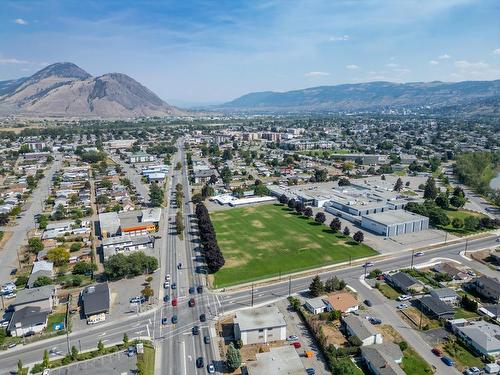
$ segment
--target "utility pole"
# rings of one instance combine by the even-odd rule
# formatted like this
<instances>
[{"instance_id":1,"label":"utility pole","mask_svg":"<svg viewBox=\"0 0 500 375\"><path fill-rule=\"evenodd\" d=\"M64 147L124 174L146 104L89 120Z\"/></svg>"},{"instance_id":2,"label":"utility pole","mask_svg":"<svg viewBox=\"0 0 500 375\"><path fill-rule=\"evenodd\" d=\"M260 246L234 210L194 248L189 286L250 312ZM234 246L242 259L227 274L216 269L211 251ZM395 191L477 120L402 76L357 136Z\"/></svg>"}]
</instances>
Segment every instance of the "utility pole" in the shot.
<instances>
[{"instance_id":1,"label":"utility pole","mask_svg":"<svg viewBox=\"0 0 500 375\"><path fill-rule=\"evenodd\" d=\"M413 269L414 255L414 250L412 250L411 263L410 268Z\"/></svg>"},{"instance_id":2,"label":"utility pole","mask_svg":"<svg viewBox=\"0 0 500 375\"><path fill-rule=\"evenodd\" d=\"M289 276L289 282L288 295L290 298L291 294L291 286L292 278L293 277Z\"/></svg>"},{"instance_id":3,"label":"utility pole","mask_svg":"<svg viewBox=\"0 0 500 375\"><path fill-rule=\"evenodd\" d=\"M465 245L465 249L464 253L465 257L467 255L466 251L467 253L468 245L468 239L466 239Z\"/></svg>"},{"instance_id":4,"label":"utility pole","mask_svg":"<svg viewBox=\"0 0 500 375\"><path fill-rule=\"evenodd\" d=\"M367 270L367 266L368 262L365 262L364 269L364 278L366 279Z\"/></svg>"},{"instance_id":5,"label":"utility pole","mask_svg":"<svg viewBox=\"0 0 500 375\"><path fill-rule=\"evenodd\" d=\"M445 232L445 242L444 242L446 245L447 241L448 232Z\"/></svg>"},{"instance_id":6,"label":"utility pole","mask_svg":"<svg viewBox=\"0 0 500 375\"><path fill-rule=\"evenodd\" d=\"M251 294L252 292L251 299L251 305L253 308L254 304L254 285L252 282L252 287Z\"/></svg>"}]
</instances>

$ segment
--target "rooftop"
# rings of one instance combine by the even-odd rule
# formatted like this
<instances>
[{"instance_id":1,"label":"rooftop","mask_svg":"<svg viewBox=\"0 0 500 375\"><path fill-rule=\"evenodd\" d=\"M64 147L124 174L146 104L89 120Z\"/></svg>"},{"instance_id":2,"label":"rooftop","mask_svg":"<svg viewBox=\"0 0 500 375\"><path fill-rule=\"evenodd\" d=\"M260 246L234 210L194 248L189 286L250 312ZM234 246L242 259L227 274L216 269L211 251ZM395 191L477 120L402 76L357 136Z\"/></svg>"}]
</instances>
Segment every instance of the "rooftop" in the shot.
<instances>
[{"instance_id":1,"label":"rooftop","mask_svg":"<svg viewBox=\"0 0 500 375\"><path fill-rule=\"evenodd\" d=\"M141 221L144 222L159 222L161 218L161 208L150 208L148 209L143 209L142 212L142 216Z\"/></svg>"},{"instance_id":2,"label":"rooftop","mask_svg":"<svg viewBox=\"0 0 500 375\"><path fill-rule=\"evenodd\" d=\"M46 310L42 310L39 306L27 306L14 312L11 318L8 328L9 331L15 330L17 324L24 328L31 327L37 325L46 323L50 312Z\"/></svg>"},{"instance_id":3,"label":"rooftop","mask_svg":"<svg viewBox=\"0 0 500 375\"><path fill-rule=\"evenodd\" d=\"M457 330L461 332L467 336L473 341L489 352L493 352L500 351L500 327L494 324L489 323L484 321L477 321L479 322L474 322L467 326L461 327L457 327Z\"/></svg>"},{"instance_id":4,"label":"rooftop","mask_svg":"<svg viewBox=\"0 0 500 375\"><path fill-rule=\"evenodd\" d=\"M247 362L248 375L276 374L283 375L300 375L304 374L304 367L295 348L289 345L281 347L271 348L269 352L255 354L257 361Z\"/></svg>"},{"instance_id":5,"label":"rooftop","mask_svg":"<svg viewBox=\"0 0 500 375\"><path fill-rule=\"evenodd\" d=\"M445 315L455 314L453 308L438 298L433 296L424 296L419 299L419 303L424 306L434 314L438 316Z\"/></svg>"},{"instance_id":6,"label":"rooftop","mask_svg":"<svg viewBox=\"0 0 500 375\"><path fill-rule=\"evenodd\" d=\"M54 295L55 291L55 287L52 285L45 285L45 286L34 288L27 288L17 291L16 298L12 304L14 306L44 300L49 298Z\"/></svg>"},{"instance_id":7,"label":"rooftop","mask_svg":"<svg viewBox=\"0 0 500 375\"><path fill-rule=\"evenodd\" d=\"M366 215L363 217L373 221L381 224L388 225L398 224L404 222L410 222L418 220L427 220L427 218L421 215L416 214L405 210L391 210L383 212Z\"/></svg>"},{"instance_id":8,"label":"rooftop","mask_svg":"<svg viewBox=\"0 0 500 375\"><path fill-rule=\"evenodd\" d=\"M282 327L287 326L283 316L276 307L259 307L261 308L246 310L238 311L235 318L234 323L238 324L240 331L247 331L273 327Z\"/></svg>"},{"instance_id":9,"label":"rooftop","mask_svg":"<svg viewBox=\"0 0 500 375\"><path fill-rule=\"evenodd\" d=\"M359 317L355 315L349 315L343 318L344 323L349 327L353 334L355 336L362 340L375 335L378 333L368 321L368 320Z\"/></svg>"},{"instance_id":10,"label":"rooftop","mask_svg":"<svg viewBox=\"0 0 500 375\"><path fill-rule=\"evenodd\" d=\"M110 303L110 296L109 287L107 283L101 283L88 286L81 292L81 297L83 304L85 315L88 316L108 311Z\"/></svg>"},{"instance_id":11,"label":"rooftop","mask_svg":"<svg viewBox=\"0 0 500 375\"><path fill-rule=\"evenodd\" d=\"M334 309L340 311L344 313L348 309L358 305L358 301L351 293L345 292L338 292L332 294L328 296L328 300Z\"/></svg>"}]
</instances>

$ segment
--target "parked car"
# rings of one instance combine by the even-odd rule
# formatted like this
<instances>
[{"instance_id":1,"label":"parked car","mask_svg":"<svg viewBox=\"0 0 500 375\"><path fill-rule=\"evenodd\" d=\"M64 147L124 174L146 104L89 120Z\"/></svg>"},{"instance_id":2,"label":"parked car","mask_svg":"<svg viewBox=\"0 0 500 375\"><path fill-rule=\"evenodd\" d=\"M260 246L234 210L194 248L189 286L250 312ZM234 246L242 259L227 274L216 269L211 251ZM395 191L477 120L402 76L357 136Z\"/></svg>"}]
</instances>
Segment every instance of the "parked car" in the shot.
<instances>
[{"instance_id":1,"label":"parked car","mask_svg":"<svg viewBox=\"0 0 500 375\"><path fill-rule=\"evenodd\" d=\"M193 335L199 335L200 330L199 327L200 326L195 325L194 327L193 325L192 331Z\"/></svg>"},{"instance_id":2,"label":"parked car","mask_svg":"<svg viewBox=\"0 0 500 375\"><path fill-rule=\"evenodd\" d=\"M398 296L396 300L399 301L407 301L411 299L412 297L408 295L403 294L403 295Z\"/></svg>"},{"instance_id":3,"label":"parked car","mask_svg":"<svg viewBox=\"0 0 500 375\"><path fill-rule=\"evenodd\" d=\"M189 307L194 307L196 303L195 304L195 299L193 298L191 298L188 303Z\"/></svg>"},{"instance_id":4,"label":"parked car","mask_svg":"<svg viewBox=\"0 0 500 375\"><path fill-rule=\"evenodd\" d=\"M132 357L135 353L135 349L134 346L129 346L127 350L127 353L128 357Z\"/></svg>"},{"instance_id":5,"label":"parked car","mask_svg":"<svg viewBox=\"0 0 500 375\"><path fill-rule=\"evenodd\" d=\"M408 305L404 303L397 305L397 309L404 309L408 307Z\"/></svg>"},{"instance_id":6,"label":"parked car","mask_svg":"<svg viewBox=\"0 0 500 375\"><path fill-rule=\"evenodd\" d=\"M382 323L382 321L380 319L372 317L373 318L369 318L371 319L369 320L371 324L376 325L378 325Z\"/></svg>"},{"instance_id":7,"label":"parked car","mask_svg":"<svg viewBox=\"0 0 500 375\"><path fill-rule=\"evenodd\" d=\"M366 299L365 301L364 299L364 304L368 306L368 307L372 307L372 302L370 300Z\"/></svg>"},{"instance_id":8,"label":"parked car","mask_svg":"<svg viewBox=\"0 0 500 375\"><path fill-rule=\"evenodd\" d=\"M172 306L175 306L173 307L177 306L177 298L173 298L175 299L172 299Z\"/></svg>"},{"instance_id":9,"label":"parked car","mask_svg":"<svg viewBox=\"0 0 500 375\"><path fill-rule=\"evenodd\" d=\"M170 274L166 274L168 275L165 275L165 281L170 281L170 277L171 279Z\"/></svg>"},{"instance_id":10,"label":"parked car","mask_svg":"<svg viewBox=\"0 0 500 375\"><path fill-rule=\"evenodd\" d=\"M444 354L443 353L439 348L434 348L430 351L432 351L432 353L439 357L440 357Z\"/></svg>"},{"instance_id":11,"label":"parked car","mask_svg":"<svg viewBox=\"0 0 500 375\"><path fill-rule=\"evenodd\" d=\"M295 335L290 335L287 339L287 341L294 341L298 340L298 337Z\"/></svg>"},{"instance_id":12,"label":"parked car","mask_svg":"<svg viewBox=\"0 0 500 375\"><path fill-rule=\"evenodd\" d=\"M210 336L206 335L205 337L204 335L204 343L206 344L210 344L211 341Z\"/></svg>"},{"instance_id":13,"label":"parked car","mask_svg":"<svg viewBox=\"0 0 500 375\"><path fill-rule=\"evenodd\" d=\"M164 283L164 289L168 289L170 287L170 283L167 281L165 282Z\"/></svg>"},{"instance_id":14,"label":"parked car","mask_svg":"<svg viewBox=\"0 0 500 375\"><path fill-rule=\"evenodd\" d=\"M215 373L215 369L214 365L210 363L210 364L207 365L207 371L209 374L213 374Z\"/></svg>"},{"instance_id":15,"label":"parked car","mask_svg":"<svg viewBox=\"0 0 500 375\"><path fill-rule=\"evenodd\" d=\"M17 273L18 269L17 268L13 268L10 273L11 276L15 275Z\"/></svg>"},{"instance_id":16,"label":"parked car","mask_svg":"<svg viewBox=\"0 0 500 375\"><path fill-rule=\"evenodd\" d=\"M450 358L446 356L445 356L441 358L442 362L446 364L448 366L454 366L455 362Z\"/></svg>"},{"instance_id":17,"label":"parked car","mask_svg":"<svg viewBox=\"0 0 500 375\"><path fill-rule=\"evenodd\" d=\"M306 371L307 375L315 375L315 371L314 368L307 368Z\"/></svg>"},{"instance_id":18,"label":"parked car","mask_svg":"<svg viewBox=\"0 0 500 375\"><path fill-rule=\"evenodd\" d=\"M479 375L483 373L480 368L474 367L470 367L472 368L468 368L465 372L466 375Z\"/></svg>"},{"instance_id":19,"label":"parked car","mask_svg":"<svg viewBox=\"0 0 500 375\"><path fill-rule=\"evenodd\" d=\"M301 348L301 346L300 342L296 341L297 342L294 342L290 345L292 345L297 349Z\"/></svg>"},{"instance_id":20,"label":"parked car","mask_svg":"<svg viewBox=\"0 0 500 375\"><path fill-rule=\"evenodd\" d=\"M196 364L197 368L201 368L204 367L204 361L203 357L198 357L196 361Z\"/></svg>"}]
</instances>

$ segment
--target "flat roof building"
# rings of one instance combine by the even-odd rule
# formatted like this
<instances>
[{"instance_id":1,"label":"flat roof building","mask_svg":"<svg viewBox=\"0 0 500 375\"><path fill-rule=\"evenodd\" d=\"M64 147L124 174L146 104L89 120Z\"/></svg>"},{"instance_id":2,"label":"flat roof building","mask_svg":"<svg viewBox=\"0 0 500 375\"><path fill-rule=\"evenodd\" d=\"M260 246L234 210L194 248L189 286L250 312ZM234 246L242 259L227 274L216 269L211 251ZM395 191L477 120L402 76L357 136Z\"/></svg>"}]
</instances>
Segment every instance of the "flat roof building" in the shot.
<instances>
[{"instance_id":1,"label":"flat roof building","mask_svg":"<svg viewBox=\"0 0 500 375\"><path fill-rule=\"evenodd\" d=\"M282 314L276 307L263 307L255 309L238 311L234 320L234 335L236 339L241 339L244 345L259 343L265 343L275 341L286 340L286 323Z\"/></svg>"},{"instance_id":2,"label":"flat roof building","mask_svg":"<svg viewBox=\"0 0 500 375\"><path fill-rule=\"evenodd\" d=\"M107 283L101 283L88 286L80 292L80 296L83 307L84 313L87 318L90 316L102 313L106 313L109 312L110 304L110 294L109 287Z\"/></svg>"},{"instance_id":3,"label":"flat roof building","mask_svg":"<svg viewBox=\"0 0 500 375\"><path fill-rule=\"evenodd\" d=\"M429 225L429 218L427 217L403 210L388 210L386 211L362 216L361 221L361 226L366 229L379 234L389 237L401 235L409 233L417 232L428 229Z\"/></svg>"},{"instance_id":4,"label":"flat roof building","mask_svg":"<svg viewBox=\"0 0 500 375\"><path fill-rule=\"evenodd\" d=\"M304 366L301 361L296 349L293 346L287 345L282 347L271 348L269 352L259 353L256 354L256 361L247 362L247 370L249 375L261 375L265 374L288 375L300 375L304 374L305 370Z\"/></svg>"},{"instance_id":5,"label":"flat roof building","mask_svg":"<svg viewBox=\"0 0 500 375\"><path fill-rule=\"evenodd\" d=\"M105 213L99 213L99 220L101 235L103 237L112 237L118 235L120 231L120 218L116 212L109 212Z\"/></svg>"}]
</instances>

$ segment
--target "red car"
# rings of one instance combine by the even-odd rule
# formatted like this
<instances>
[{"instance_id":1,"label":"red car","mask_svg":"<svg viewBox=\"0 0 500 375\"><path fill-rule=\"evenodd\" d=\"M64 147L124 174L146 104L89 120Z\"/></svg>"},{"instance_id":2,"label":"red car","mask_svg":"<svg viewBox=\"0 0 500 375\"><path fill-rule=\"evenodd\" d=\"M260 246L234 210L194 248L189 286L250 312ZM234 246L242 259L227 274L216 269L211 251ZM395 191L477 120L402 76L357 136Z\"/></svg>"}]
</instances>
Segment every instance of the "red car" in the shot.
<instances>
[{"instance_id":1,"label":"red car","mask_svg":"<svg viewBox=\"0 0 500 375\"><path fill-rule=\"evenodd\" d=\"M172 300L172 306L175 306L173 307L177 306L177 299L175 298L173 299Z\"/></svg>"},{"instance_id":2,"label":"red car","mask_svg":"<svg viewBox=\"0 0 500 375\"><path fill-rule=\"evenodd\" d=\"M291 344L297 349L301 348L301 346L300 342L295 342Z\"/></svg>"},{"instance_id":3,"label":"red car","mask_svg":"<svg viewBox=\"0 0 500 375\"><path fill-rule=\"evenodd\" d=\"M192 297L189 301L189 307L194 307L195 305L195 299L193 298Z\"/></svg>"},{"instance_id":4,"label":"red car","mask_svg":"<svg viewBox=\"0 0 500 375\"><path fill-rule=\"evenodd\" d=\"M439 348L434 348L430 351L432 351L432 353L439 357L440 357L444 354L443 353Z\"/></svg>"}]
</instances>

